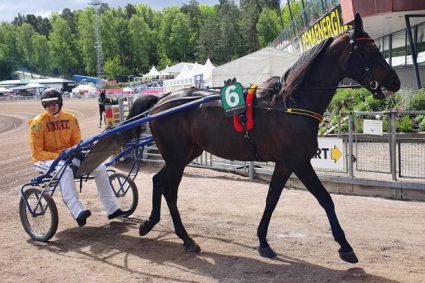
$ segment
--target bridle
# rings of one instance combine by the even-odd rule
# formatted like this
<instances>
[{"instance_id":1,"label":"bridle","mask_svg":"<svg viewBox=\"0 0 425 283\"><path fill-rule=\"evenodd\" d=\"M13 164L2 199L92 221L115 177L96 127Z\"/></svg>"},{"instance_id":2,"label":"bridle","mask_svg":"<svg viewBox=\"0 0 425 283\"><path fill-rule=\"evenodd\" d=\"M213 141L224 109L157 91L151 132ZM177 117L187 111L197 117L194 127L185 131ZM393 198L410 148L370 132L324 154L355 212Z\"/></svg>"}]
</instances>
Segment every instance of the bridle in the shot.
<instances>
[{"instance_id":1,"label":"bridle","mask_svg":"<svg viewBox=\"0 0 425 283\"><path fill-rule=\"evenodd\" d=\"M372 78L372 73L371 69L367 63L363 56L359 50L358 42L362 41L373 42L375 41L372 38L368 37L364 37L354 38L354 32L350 31L349 33L348 31L349 39L350 49L348 57L346 60L347 64L353 54L356 54L360 60L361 64L362 62L364 72L360 77L359 82L363 85L367 85L363 83L366 78ZM379 84L376 80L370 80L369 85L370 89L374 90L378 90ZM350 73L347 69L345 73Z\"/></svg>"}]
</instances>

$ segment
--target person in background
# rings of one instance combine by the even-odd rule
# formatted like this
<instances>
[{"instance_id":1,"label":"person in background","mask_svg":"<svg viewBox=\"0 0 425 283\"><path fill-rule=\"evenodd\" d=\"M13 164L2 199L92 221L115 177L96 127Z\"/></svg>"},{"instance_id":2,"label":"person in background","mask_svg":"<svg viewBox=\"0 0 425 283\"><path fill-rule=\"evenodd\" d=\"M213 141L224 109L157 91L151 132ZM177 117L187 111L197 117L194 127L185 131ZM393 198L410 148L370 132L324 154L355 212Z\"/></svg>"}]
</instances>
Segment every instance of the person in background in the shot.
<instances>
[{"instance_id":1,"label":"person in background","mask_svg":"<svg viewBox=\"0 0 425 283\"><path fill-rule=\"evenodd\" d=\"M77 118L72 114L62 110L63 102L62 95L55 89L50 88L43 91L41 97L41 103L45 110L30 121L29 134L32 161L36 170L43 173L47 172L55 159L65 150L77 145L81 139L81 134ZM79 196L75 185L73 171L70 166L67 166L63 174L59 180L63 200L80 227L85 225L87 218L91 216L91 211L85 209L79 200ZM113 192L110 184L105 165L102 164L93 171L99 197L108 216L108 220L125 215L123 211L119 209ZM72 164L78 167L81 161L74 157ZM55 170L59 170L63 164L61 160Z\"/></svg>"},{"instance_id":2,"label":"person in background","mask_svg":"<svg viewBox=\"0 0 425 283\"><path fill-rule=\"evenodd\" d=\"M105 104L106 104L108 99L107 99L105 94L105 90L102 90L98 99L99 111L100 119L99 128L101 128L102 124L103 115L105 110ZM105 122L106 124L106 121Z\"/></svg>"}]
</instances>

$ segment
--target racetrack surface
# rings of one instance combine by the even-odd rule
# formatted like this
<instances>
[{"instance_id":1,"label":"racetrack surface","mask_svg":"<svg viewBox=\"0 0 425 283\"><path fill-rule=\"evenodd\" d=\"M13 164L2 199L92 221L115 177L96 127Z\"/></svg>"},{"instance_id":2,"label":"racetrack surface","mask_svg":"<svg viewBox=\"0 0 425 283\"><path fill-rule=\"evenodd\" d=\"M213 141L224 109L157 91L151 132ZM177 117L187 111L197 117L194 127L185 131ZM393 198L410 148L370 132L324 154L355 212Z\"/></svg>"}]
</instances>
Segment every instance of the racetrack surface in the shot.
<instances>
[{"instance_id":1,"label":"racetrack surface","mask_svg":"<svg viewBox=\"0 0 425 283\"><path fill-rule=\"evenodd\" d=\"M164 199L162 205L162 217L160 223L146 237L139 237L138 230L140 222L149 217L151 206L151 178L160 168L144 164L136 181L140 197L138 208L131 219L108 221L102 211L93 182L85 183L81 195L82 202L93 212L85 227L79 228L66 209L58 191L54 196L59 212L59 227L55 236L47 244L32 242L22 229L18 214L19 186L36 176L31 164L28 146L28 121L42 110L39 101L0 102L0 134L1 148L0 163L2 184L0 198L0 251L0 282L425 282L425 203L389 200L377 198L339 195L332 195L341 224L360 261L353 265L342 262L337 255L338 246L333 240L325 214L315 199L306 190L285 190L273 216L269 229L268 240L279 256L273 260L260 257L256 250L257 245L256 230L264 208L268 185L261 182L250 182L244 177L203 169L187 168L180 187L179 206L183 222L188 232L202 248L202 253L190 254L184 253L182 243L174 233L173 225ZM77 114L85 138L100 133L96 100L66 100L63 108Z\"/></svg>"}]
</instances>

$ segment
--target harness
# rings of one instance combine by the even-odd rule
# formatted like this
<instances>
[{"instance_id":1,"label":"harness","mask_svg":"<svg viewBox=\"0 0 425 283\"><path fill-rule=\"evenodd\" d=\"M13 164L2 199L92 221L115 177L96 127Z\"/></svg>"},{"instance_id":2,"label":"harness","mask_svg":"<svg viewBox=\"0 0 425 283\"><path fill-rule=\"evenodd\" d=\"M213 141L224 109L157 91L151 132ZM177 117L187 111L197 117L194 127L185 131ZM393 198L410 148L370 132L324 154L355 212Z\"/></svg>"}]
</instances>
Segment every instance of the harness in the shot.
<instances>
[{"instance_id":1,"label":"harness","mask_svg":"<svg viewBox=\"0 0 425 283\"><path fill-rule=\"evenodd\" d=\"M259 154L256 148L255 142L251 136L250 133L254 126L253 111L253 103L257 87L254 83L247 89L246 98L246 109L244 113L233 116L233 121L234 129L239 133L244 133L244 138L247 142L250 148L251 154L256 158L254 159L261 161L265 161Z\"/></svg>"}]
</instances>

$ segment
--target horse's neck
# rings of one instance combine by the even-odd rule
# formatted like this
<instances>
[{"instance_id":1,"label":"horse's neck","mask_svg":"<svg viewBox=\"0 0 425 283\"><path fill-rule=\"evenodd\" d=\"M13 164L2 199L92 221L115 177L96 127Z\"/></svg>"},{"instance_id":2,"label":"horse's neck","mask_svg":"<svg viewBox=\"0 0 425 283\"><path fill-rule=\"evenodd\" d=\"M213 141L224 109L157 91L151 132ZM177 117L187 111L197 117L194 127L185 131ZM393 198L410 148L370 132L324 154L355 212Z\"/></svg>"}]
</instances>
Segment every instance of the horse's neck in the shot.
<instances>
[{"instance_id":1,"label":"horse's neck","mask_svg":"<svg viewBox=\"0 0 425 283\"><path fill-rule=\"evenodd\" d=\"M310 71L308 76L304 80L300 87L300 89L294 96L294 103L297 107L312 111L323 115L330 103L338 85L343 77L340 68L338 68L338 62L339 54L335 54L335 52L330 52L326 51L316 63Z\"/></svg>"}]
</instances>

